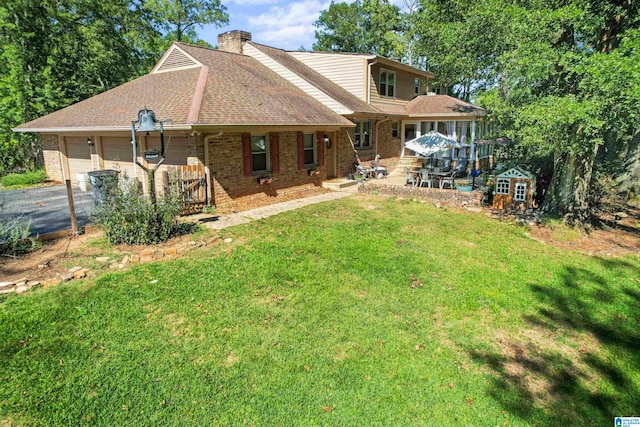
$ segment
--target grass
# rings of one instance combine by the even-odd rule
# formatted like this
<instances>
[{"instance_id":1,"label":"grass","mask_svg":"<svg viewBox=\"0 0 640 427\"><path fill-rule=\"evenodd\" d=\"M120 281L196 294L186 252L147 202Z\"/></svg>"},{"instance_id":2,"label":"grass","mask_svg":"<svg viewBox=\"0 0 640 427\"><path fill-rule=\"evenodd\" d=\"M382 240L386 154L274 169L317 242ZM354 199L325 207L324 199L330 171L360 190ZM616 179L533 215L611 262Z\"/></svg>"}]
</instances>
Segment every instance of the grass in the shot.
<instances>
[{"instance_id":1,"label":"grass","mask_svg":"<svg viewBox=\"0 0 640 427\"><path fill-rule=\"evenodd\" d=\"M44 169L37 169L39 170L28 171L21 174L14 173L8 174L0 178L0 183L3 187L12 188L17 188L29 186L38 184L46 182L48 178Z\"/></svg>"},{"instance_id":2,"label":"grass","mask_svg":"<svg viewBox=\"0 0 640 427\"><path fill-rule=\"evenodd\" d=\"M380 425L608 425L616 415L636 415L640 392L640 312L640 258L598 259L547 247L526 237L524 228L494 221L481 215L432 208L426 204L375 197L358 197L308 207L224 231L234 242L175 261L142 265L123 272L7 298L0 308L0 425Z\"/></svg>"}]
</instances>

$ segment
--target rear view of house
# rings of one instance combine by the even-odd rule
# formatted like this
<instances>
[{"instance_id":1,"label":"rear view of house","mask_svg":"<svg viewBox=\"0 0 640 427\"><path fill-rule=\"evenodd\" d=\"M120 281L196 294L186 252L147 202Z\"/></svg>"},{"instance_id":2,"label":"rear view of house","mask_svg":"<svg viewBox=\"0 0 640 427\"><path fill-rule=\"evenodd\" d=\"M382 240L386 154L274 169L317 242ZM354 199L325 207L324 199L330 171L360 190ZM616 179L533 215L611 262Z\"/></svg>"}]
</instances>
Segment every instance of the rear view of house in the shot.
<instances>
[{"instance_id":1,"label":"rear view of house","mask_svg":"<svg viewBox=\"0 0 640 427\"><path fill-rule=\"evenodd\" d=\"M15 128L19 132L37 132L42 137L46 170L51 180L77 179L92 170L116 169L136 180L148 191L143 169L135 165L131 141L131 122L137 119L139 109L152 109L159 120L165 120L166 159L156 175L156 188L163 188L165 173L182 165L200 166L209 204L236 210L244 206L276 202L281 194L304 194L328 179L346 176L354 170L354 164L380 156L392 167L400 157L414 154L403 150L404 141L435 129L468 143L470 149L452 155L473 159L473 142L482 121L483 110L451 97L433 94L433 74L375 55L305 52L289 52L252 42L250 32L232 31L220 35L218 50L174 42L149 74L83 101ZM153 160L144 156L143 151L160 147L158 134L138 135L137 161L148 167L153 167Z\"/></svg>"}]
</instances>

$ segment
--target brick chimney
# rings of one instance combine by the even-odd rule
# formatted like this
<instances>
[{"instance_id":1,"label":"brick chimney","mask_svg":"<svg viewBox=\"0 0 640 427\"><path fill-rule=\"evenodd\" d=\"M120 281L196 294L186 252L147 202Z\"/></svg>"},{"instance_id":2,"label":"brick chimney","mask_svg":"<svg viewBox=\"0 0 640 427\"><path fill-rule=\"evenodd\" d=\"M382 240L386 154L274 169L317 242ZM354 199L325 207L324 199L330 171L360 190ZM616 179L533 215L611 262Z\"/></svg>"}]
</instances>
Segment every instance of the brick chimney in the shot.
<instances>
[{"instance_id":1,"label":"brick chimney","mask_svg":"<svg viewBox=\"0 0 640 427\"><path fill-rule=\"evenodd\" d=\"M251 41L251 33L249 32L237 30L233 30L218 35L218 50L232 53L236 53L243 54L242 48L243 44L248 41Z\"/></svg>"}]
</instances>

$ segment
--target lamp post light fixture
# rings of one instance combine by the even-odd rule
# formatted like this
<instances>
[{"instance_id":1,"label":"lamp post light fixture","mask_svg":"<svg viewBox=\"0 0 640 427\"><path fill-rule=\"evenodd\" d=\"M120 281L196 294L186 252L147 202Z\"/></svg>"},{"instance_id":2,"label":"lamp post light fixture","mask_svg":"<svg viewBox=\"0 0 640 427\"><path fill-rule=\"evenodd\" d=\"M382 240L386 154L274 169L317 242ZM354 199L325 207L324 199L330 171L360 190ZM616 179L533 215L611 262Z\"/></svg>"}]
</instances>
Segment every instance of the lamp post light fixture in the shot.
<instances>
[{"instance_id":1,"label":"lamp post light fixture","mask_svg":"<svg viewBox=\"0 0 640 427\"><path fill-rule=\"evenodd\" d=\"M151 202L155 204L156 200L154 175L156 170L164 163L165 159L164 122L173 121L170 119L160 121L156 117L154 112L146 108L138 112L138 120L132 121L132 138L131 142L133 146L133 161L146 172L148 181ZM160 149L146 149L143 154L146 161L151 162L157 161L154 167L148 168L139 162L137 158L137 148L136 133L143 132L148 136L150 132L156 132L160 131Z\"/></svg>"}]
</instances>

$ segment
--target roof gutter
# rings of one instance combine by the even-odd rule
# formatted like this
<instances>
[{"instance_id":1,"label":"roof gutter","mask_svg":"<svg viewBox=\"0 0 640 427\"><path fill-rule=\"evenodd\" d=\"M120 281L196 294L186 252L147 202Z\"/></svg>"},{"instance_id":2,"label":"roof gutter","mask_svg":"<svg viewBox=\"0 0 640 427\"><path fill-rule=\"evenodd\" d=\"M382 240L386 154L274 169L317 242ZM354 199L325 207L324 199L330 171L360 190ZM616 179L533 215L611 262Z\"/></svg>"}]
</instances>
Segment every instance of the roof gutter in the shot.
<instances>
[{"instance_id":1,"label":"roof gutter","mask_svg":"<svg viewBox=\"0 0 640 427\"><path fill-rule=\"evenodd\" d=\"M103 126L101 127L72 127L28 128L12 128L11 130L15 132L56 134L57 133L75 133L98 132L120 132L122 131L131 132L131 126ZM192 130L192 125L174 125L169 128L172 130Z\"/></svg>"}]
</instances>

